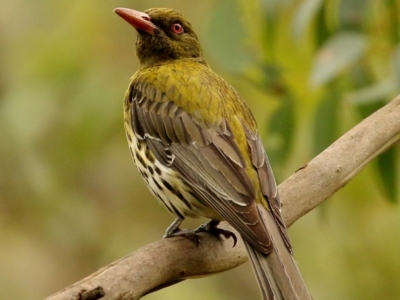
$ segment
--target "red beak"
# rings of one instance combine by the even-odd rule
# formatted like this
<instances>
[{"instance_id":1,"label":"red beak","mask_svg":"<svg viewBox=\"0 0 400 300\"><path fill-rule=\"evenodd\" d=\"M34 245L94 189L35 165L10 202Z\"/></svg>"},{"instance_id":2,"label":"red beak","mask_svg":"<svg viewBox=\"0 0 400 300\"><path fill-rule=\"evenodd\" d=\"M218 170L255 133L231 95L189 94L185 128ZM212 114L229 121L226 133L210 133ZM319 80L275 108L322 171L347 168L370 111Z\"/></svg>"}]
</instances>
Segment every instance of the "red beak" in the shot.
<instances>
[{"instance_id":1,"label":"red beak","mask_svg":"<svg viewBox=\"0 0 400 300\"><path fill-rule=\"evenodd\" d=\"M140 30L141 30L148 33L149 34L154 36L154 32L157 27L157 26L153 24L150 20L150 16L145 13L130 9L126 8L118 8L114 9L115 14L116 13L135 28L135 29Z\"/></svg>"}]
</instances>

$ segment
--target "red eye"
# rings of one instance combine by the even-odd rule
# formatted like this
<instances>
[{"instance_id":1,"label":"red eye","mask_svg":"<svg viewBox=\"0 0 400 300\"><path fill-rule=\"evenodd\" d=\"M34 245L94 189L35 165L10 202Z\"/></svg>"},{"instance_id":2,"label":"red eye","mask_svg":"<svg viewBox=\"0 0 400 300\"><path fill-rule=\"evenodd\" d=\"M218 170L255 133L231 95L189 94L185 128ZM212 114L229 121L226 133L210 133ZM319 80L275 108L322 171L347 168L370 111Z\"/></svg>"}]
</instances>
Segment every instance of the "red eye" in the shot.
<instances>
[{"instance_id":1,"label":"red eye","mask_svg":"<svg viewBox=\"0 0 400 300\"><path fill-rule=\"evenodd\" d=\"M183 26L179 23L174 23L172 26L172 31L177 34L179 34L183 33L184 29L183 31Z\"/></svg>"}]
</instances>

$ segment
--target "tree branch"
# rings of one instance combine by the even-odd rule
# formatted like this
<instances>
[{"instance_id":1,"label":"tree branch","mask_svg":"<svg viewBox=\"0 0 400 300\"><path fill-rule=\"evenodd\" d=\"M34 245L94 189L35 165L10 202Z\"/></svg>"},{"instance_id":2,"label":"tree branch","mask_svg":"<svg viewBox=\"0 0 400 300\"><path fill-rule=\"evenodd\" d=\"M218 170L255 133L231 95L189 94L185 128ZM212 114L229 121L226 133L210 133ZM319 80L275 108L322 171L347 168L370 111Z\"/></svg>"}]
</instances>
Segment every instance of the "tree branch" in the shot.
<instances>
[{"instance_id":1,"label":"tree branch","mask_svg":"<svg viewBox=\"0 0 400 300\"><path fill-rule=\"evenodd\" d=\"M46 300L99 299L105 293L104 299L139 299L143 296L156 290L173 284L190 277L204 276L229 270L243 263L248 259L241 239L234 248L232 239L220 239L208 234L201 234L199 246L185 238L174 238L158 241L143 247L129 255L103 268L80 281L48 298ZM279 187L282 204L282 210L285 222L289 226L302 216L316 207L342 187L373 159L400 140L400 95L397 98L361 122L284 182ZM222 222L221 227L227 228L239 235L228 223Z\"/></svg>"}]
</instances>

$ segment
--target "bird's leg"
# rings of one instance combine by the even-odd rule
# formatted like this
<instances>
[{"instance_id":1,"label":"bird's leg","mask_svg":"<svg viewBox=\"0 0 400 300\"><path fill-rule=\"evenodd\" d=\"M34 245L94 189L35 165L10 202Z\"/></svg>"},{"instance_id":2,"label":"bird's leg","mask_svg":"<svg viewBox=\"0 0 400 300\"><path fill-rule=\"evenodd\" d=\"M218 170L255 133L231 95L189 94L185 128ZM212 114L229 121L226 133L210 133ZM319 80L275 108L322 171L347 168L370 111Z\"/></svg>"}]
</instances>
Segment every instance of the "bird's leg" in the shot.
<instances>
[{"instance_id":1,"label":"bird's leg","mask_svg":"<svg viewBox=\"0 0 400 300\"><path fill-rule=\"evenodd\" d=\"M199 237L196 232L191 230L185 229L180 229L179 227L183 220L180 218L176 218L166 230L165 234L164 234L163 238L178 237L178 236L183 237L185 237L195 241L196 245L198 246L200 241Z\"/></svg>"},{"instance_id":2,"label":"bird's leg","mask_svg":"<svg viewBox=\"0 0 400 300\"><path fill-rule=\"evenodd\" d=\"M168 227L166 230L165 234L164 234L163 238L166 238L173 237L176 232L180 231L179 227L183 220L180 218L176 218Z\"/></svg>"},{"instance_id":3,"label":"bird's leg","mask_svg":"<svg viewBox=\"0 0 400 300\"><path fill-rule=\"evenodd\" d=\"M220 222L216 220L212 220L208 222L208 223L200 225L198 228L193 231L194 233L207 232L218 237L219 235L223 235L226 239L232 238L234 242L233 247L235 246L237 242L237 238L235 234L232 232L228 230L221 228L217 227Z\"/></svg>"}]
</instances>

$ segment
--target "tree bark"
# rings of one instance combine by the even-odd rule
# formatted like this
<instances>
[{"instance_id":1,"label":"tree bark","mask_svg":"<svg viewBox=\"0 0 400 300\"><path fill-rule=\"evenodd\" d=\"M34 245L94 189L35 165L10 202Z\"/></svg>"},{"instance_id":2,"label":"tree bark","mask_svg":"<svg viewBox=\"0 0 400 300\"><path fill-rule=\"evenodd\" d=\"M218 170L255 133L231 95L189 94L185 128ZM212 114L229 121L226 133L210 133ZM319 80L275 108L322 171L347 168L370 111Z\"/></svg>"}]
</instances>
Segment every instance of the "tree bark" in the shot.
<instances>
[{"instance_id":1,"label":"tree bark","mask_svg":"<svg viewBox=\"0 0 400 300\"><path fill-rule=\"evenodd\" d=\"M206 276L231 269L247 261L247 255L239 235L228 223L224 222L219 225L234 232L238 238L238 243L234 248L232 239L218 238L208 234L200 234L200 241L199 245L188 239L179 237L161 240L145 246L129 255L114 262L78 282L47 298L47 300L94 299L126 299L134 300L154 291L176 283L190 277ZM398 97L354 127L306 165L296 172L279 186L279 191L282 204L282 212L286 223L289 227L298 219L316 207L345 185L374 158L392 146L400 140L400 95Z\"/></svg>"}]
</instances>

